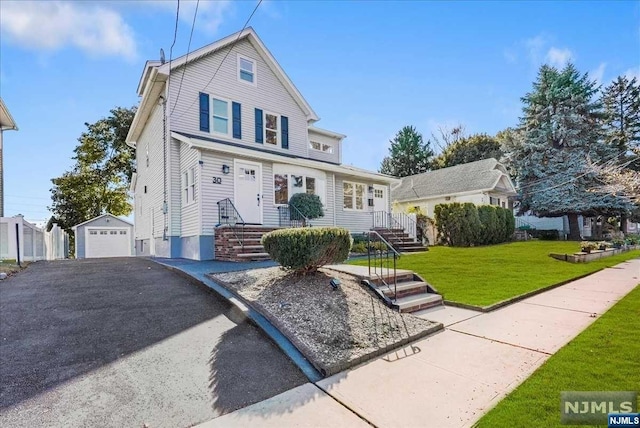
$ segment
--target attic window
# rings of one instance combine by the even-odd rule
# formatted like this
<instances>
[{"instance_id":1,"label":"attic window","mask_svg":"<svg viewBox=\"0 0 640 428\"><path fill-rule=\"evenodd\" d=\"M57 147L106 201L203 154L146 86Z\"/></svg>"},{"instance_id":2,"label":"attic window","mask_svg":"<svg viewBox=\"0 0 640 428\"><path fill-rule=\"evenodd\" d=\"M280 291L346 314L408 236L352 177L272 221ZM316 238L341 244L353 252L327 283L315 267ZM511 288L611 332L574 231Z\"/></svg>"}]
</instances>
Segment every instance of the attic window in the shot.
<instances>
[{"instance_id":1,"label":"attic window","mask_svg":"<svg viewBox=\"0 0 640 428\"><path fill-rule=\"evenodd\" d=\"M256 84L256 62L250 58L238 55L238 80L251 84L255 86Z\"/></svg>"}]
</instances>

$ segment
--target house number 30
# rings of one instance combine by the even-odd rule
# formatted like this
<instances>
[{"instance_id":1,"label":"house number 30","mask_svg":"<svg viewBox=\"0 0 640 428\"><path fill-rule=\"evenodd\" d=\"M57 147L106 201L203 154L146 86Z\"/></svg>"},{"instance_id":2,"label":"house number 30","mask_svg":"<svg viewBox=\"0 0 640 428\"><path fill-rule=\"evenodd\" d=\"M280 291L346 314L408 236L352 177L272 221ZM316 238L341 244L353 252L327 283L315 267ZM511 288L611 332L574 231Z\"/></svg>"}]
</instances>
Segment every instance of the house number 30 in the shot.
<instances>
[{"instance_id":1,"label":"house number 30","mask_svg":"<svg viewBox=\"0 0 640 428\"><path fill-rule=\"evenodd\" d=\"M213 184L222 184L222 178L220 177L213 177Z\"/></svg>"}]
</instances>

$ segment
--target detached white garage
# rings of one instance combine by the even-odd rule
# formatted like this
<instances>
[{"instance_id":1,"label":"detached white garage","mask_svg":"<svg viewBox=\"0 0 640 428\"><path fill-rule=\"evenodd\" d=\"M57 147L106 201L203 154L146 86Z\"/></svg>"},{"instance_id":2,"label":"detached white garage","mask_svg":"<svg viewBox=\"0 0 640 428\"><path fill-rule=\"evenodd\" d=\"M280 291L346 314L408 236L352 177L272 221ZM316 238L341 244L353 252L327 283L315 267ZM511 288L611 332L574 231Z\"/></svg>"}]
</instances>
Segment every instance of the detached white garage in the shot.
<instances>
[{"instance_id":1,"label":"detached white garage","mask_svg":"<svg viewBox=\"0 0 640 428\"><path fill-rule=\"evenodd\" d=\"M133 224L119 218L110 214L105 214L77 225L72 228L75 235L75 258L125 257L133 255L134 238L133 235Z\"/></svg>"}]
</instances>

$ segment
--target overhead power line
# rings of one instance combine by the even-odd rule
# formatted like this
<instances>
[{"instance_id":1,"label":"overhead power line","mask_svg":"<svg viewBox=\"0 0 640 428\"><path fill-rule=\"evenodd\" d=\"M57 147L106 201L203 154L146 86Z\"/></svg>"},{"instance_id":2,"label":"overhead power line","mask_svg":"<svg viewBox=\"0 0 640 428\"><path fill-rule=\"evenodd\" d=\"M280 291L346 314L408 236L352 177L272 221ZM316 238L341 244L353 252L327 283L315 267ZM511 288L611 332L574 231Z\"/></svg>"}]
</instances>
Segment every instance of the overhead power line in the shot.
<instances>
[{"instance_id":1,"label":"overhead power line","mask_svg":"<svg viewBox=\"0 0 640 428\"><path fill-rule=\"evenodd\" d=\"M200 0L197 0L191 28L190 34L185 61L185 65L182 70L182 73L179 86L177 93L176 99L170 113L170 117L174 111L179 99L184 78L188 64L188 59L190 52L193 34L195 26L199 5Z\"/></svg>"},{"instance_id":2,"label":"overhead power line","mask_svg":"<svg viewBox=\"0 0 640 428\"><path fill-rule=\"evenodd\" d=\"M239 39L262 2L264 0L259 0L252 12L248 18L245 22L242 28L239 32L238 35L227 52L218 66L210 79L204 87L199 92L205 91L212 82L222 65L235 46ZM192 102L183 112L177 119L179 119L187 113L193 106L198 100L197 96Z\"/></svg>"}]
</instances>

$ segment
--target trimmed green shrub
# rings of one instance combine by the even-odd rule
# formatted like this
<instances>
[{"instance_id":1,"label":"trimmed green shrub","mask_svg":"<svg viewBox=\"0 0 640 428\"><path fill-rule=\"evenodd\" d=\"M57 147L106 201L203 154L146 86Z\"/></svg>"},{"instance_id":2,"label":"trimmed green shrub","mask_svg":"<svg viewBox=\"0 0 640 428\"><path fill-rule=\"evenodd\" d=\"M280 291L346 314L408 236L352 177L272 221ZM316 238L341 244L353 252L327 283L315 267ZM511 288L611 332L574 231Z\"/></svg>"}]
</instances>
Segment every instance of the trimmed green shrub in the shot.
<instances>
[{"instance_id":1,"label":"trimmed green shrub","mask_svg":"<svg viewBox=\"0 0 640 428\"><path fill-rule=\"evenodd\" d=\"M513 211L509 209L504 209L502 208L500 209L505 211L506 219L505 225L506 229L505 234L505 241L509 241L513 238L515 231L515 223L516 225L514 214L513 216Z\"/></svg>"},{"instance_id":2,"label":"trimmed green shrub","mask_svg":"<svg viewBox=\"0 0 640 428\"><path fill-rule=\"evenodd\" d=\"M452 203L450 204L438 204L434 209L436 224L438 228L439 236L442 241L451 246L470 246L476 243L480 231L481 225L477 210L474 204L470 203Z\"/></svg>"},{"instance_id":3,"label":"trimmed green shrub","mask_svg":"<svg viewBox=\"0 0 640 428\"><path fill-rule=\"evenodd\" d=\"M500 242L501 237L500 224L499 224L497 211L495 206L485 205L477 208L480 221L482 225L481 232L478 241L479 244L486 245L494 244Z\"/></svg>"},{"instance_id":4,"label":"trimmed green shrub","mask_svg":"<svg viewBox=\"0 0 640 428\"><path fill-rule=\"evenodd\" d=\"M325 216L324 215L322 203L318 195L314 195L305 193L297 193L292 196L289 201L289 205L294 207L304 216L308 219L313 219ZM295 215L295 210L291 210L291 216Z\"/></svg>"},{"instance_id":5,"label":"trimmed green shrub","mask_svg":"<svg viewBox=\"0 0 640 428\"><path fill-rule=\"evenodd\" d=\"M358 253L366 253L367 251L367 246L366 242L356 242L354 241L351 248L351 252Z\"/></svg>"},{"instance_id":6,"label":"trimmed green shrub","mask_svg":"<svg viewBox=\"0 0 640 428\"><path fill-rule=\"evenodd\" d=\"M319 227L317 228L304 228L280 229L263 235L261 242L266 252L276 261L286 268L301 274L313 273L323 265L342 262L347 259L352 243L352 237L347 229L332 227Z\"/></svg>"},{"instance_id":7,"label":"trimmed green shrub","mask_svg":"<svg viewBox=\"0 0 640 428\"><path fill-rule=\"evenodd\" d=\"M515 218L510 210L495 206L486 205L478 207L471 203L437 204L434 210L439 237L443 242L451 246L487 245L510 241L515 231Z\"/></svg>"}]
</instances>

